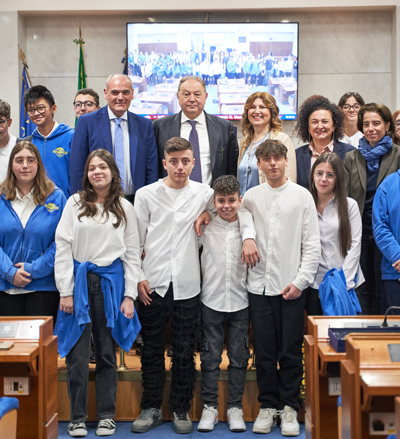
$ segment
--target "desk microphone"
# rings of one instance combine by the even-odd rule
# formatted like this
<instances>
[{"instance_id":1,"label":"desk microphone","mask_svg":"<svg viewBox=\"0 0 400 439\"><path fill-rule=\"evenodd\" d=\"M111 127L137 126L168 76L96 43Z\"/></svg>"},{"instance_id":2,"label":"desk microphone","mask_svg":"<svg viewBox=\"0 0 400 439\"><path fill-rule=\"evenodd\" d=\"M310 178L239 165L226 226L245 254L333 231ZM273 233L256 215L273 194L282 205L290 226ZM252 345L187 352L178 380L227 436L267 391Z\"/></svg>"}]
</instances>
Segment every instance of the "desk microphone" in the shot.
<instances>
[{"instance_id":1,"label":"desk microphone","mask_svg":"<svg viewBox=\"0 0 400 439\"><path fill-rule=\"evenodd\" d=\"M386 310L386 311L383 323L382 323L381 327L386 328L388 327L387 319L387 315L390 310L395 309L400 309L400 307L398 306L392 306L390 307Z\"/></svg>"}]
</instances>

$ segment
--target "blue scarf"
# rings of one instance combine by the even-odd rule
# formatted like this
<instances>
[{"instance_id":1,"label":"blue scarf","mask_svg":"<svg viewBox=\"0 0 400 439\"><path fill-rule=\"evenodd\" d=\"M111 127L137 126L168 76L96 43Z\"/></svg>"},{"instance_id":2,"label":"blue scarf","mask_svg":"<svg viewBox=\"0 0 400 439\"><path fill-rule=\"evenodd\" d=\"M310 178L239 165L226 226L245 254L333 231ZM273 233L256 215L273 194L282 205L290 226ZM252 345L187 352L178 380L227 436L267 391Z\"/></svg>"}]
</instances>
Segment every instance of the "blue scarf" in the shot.
<instances>
[{"instance_id":1,"label":"blue scarf","mask_svg":"<svg viewBox=\"0 0 400 439\"><path fill-rule=\"evenodd\" d=\"M105 314L107 319L107 327L112 328L111 333L117 344L126 351L129 351L141 328L136 311L132 319L128 319L120 310L120 306L124 298L125 287L121 259L117 259L110 265L105 267L101 267L89 262L80 263L74 260L75 287L74 288L74 314L69 314L59 310L55 327L54 334L58 336L58 350L61 358L67 355L79 339L84 331L86 324L90 322L88 299L87 278L87 272L90 271L101 276L101 285L104 297Z\"/></svg>"},{"instance_id":2,"label":"blue scarf","mask_svg":"<svg viewBox=\"0 0 400 439\"><path fill-rule=\"evenodd\" d=\"M359 150L365 159L367 163L367 167L370 172L376 172L379 168L379 159L384 155L391 149L393 142L392 138L386 135L373 147L369 144L365 137L362 137L359 142Z\"/></svg>"}]
</instances>

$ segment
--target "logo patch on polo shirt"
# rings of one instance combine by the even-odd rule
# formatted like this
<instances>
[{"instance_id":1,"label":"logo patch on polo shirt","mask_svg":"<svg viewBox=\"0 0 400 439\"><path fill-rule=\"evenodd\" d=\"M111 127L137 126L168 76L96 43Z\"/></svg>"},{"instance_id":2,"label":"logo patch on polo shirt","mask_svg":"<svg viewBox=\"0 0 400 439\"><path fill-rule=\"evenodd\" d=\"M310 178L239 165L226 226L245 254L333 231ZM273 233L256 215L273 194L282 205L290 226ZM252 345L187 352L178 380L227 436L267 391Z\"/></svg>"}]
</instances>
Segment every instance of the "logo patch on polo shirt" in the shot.
<instances>
[{"instance_id":1,"label":"logo patch on polo shirt","mask_svg":"<svg viewBox=\"0 0 400 439\"><path fill-rule=\"evenodd\" d=\"M63 147L59 147L54 150L53 149L53 153L59 157L59 158L63 157L63 156L68 154L69 153L62 148Z\"/></svg>"},{"instance_id":2,"label":"logo patch on polo shirt","mask_svg":"<svg viewBox=\"0 0 400 439\"><path fill-rule=\"evenodd\" d=\"M57 213L57 212L60 208L60 206L54 203L51 202L44 205L44 206L48 215L53 215Z\"/></svg>"}]
</instances>

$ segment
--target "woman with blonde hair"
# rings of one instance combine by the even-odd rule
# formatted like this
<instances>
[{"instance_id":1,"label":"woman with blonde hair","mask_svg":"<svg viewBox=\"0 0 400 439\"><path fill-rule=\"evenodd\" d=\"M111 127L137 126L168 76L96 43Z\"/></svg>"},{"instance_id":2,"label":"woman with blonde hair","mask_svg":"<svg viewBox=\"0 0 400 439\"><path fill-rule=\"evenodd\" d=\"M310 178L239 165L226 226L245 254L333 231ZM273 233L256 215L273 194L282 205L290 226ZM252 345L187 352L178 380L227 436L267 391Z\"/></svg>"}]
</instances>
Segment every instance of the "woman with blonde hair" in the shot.
<instances>
[{"instance_id":1,"label":"woman with blonde hair","mask_svg":"<svg viewBox=\"0 0 400 439\"><path fill-rule=\"evenodd\" d=\"M55 232L66 202L63 192L55 186L53 182L47 178L45 169L39 152L35 145L27 141L18 142L11 152L5 181L0 184L0 216L1 220L0 237L0 316L52 316L55 324L59 299L54 277L55 239Z\"/></svg>"},{"instance_id":2,"label":"woman with blonde hair","mask_svg":"<svg viewBox=\"0 0 400 439\"><path fill-rule=\"evenodd\" d=\"M265 92L254 92L247 100L245 104L241 123L243 138L239 149L238 172L239 183L242 197L246 191L251 188L266 181L265 175L257 168L257 160L255 156L255 152L258 145L267 139L275 139L281 141L286 147L288 151L288 164L285 174L291 181L296 183L296 160L295 151L289 136L282 132L282 125L279 115L279 109L273 96Z\"/></svg>"}]
</instances>

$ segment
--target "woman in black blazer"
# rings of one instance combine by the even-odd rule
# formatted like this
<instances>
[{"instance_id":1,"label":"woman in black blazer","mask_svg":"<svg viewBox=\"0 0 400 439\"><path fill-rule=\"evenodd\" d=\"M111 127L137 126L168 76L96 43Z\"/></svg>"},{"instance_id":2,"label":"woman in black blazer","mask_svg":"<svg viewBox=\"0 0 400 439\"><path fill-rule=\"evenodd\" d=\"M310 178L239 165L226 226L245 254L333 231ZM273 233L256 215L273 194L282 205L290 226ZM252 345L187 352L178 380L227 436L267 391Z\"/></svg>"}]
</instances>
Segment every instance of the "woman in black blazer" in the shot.
<instances>
[{"instance_id":1,"label":"woman in black blazer","mask_svg":"<svg viewBox=\"0 0 400 439\"><path fill-rule=\"evenodd\" d=\"M330 102L327 98L317 95L313 95L304 101L299 110L297 122L295 128L295 132L299 138L308 143L296 149L297 173L297 183L305 188L309 189L309 180L311 167L320 154L326 152L335 152L343 162L346 152L356 149L354 147L338 140L343 137L344 131L343 113L338 106Z\"/></svg>"}]
</instances>

